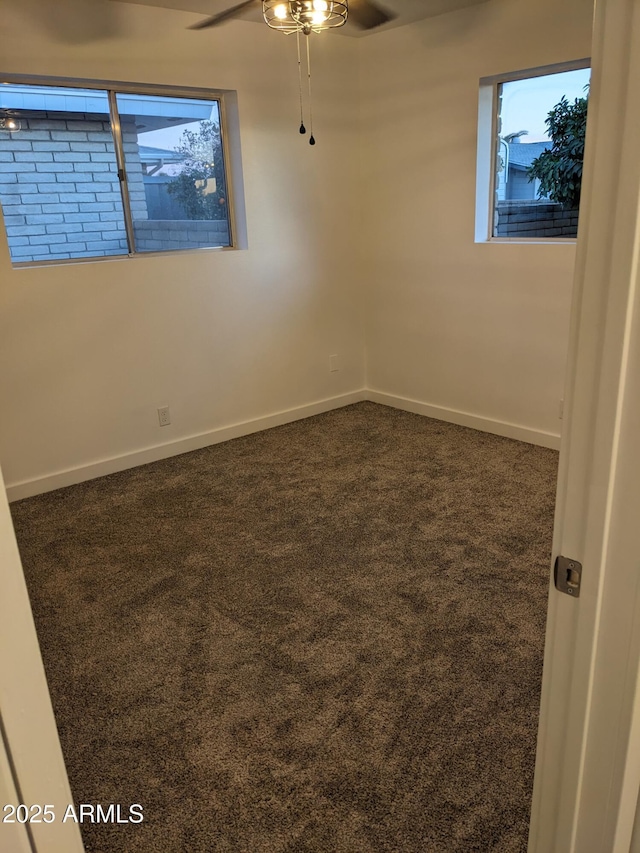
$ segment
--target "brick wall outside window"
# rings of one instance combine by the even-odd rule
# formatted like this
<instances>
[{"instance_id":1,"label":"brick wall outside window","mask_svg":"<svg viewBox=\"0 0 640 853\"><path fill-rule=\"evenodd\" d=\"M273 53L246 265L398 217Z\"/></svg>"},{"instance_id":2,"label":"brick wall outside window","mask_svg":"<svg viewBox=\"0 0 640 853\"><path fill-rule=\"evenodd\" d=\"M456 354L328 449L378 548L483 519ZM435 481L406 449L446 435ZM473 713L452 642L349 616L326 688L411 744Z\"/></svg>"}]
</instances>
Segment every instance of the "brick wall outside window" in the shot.
<instances>
[{"instance_id":1,"label":"brick wall outside window","mask_svg":"<svg viewBox=\"0 0 640 853\"><path fill-rule=\"evenodd\" d=\"M104 115L57 112L22 120L19 132L0 134L0 193L9 248L13 262L36 261L124 254L128 252L121 196L110 124ZM132 213L137 220L148 218L135 126L124 123L122 127L123 144L127 155L127 174Z\"/></svg>"}]
</instances>

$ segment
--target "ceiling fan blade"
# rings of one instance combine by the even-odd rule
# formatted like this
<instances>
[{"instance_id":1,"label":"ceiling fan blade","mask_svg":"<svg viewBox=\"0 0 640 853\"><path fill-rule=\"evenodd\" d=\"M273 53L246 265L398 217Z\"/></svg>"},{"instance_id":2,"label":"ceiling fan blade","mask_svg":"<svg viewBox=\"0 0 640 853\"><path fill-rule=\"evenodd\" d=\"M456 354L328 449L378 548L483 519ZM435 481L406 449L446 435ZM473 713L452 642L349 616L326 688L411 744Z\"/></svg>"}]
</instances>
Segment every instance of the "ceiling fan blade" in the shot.
<instances>
[{"instance_id":1,"label":"ceiling fan blade","mask_svg":"<svg viewBox=\"0 0 640 853\"><path fill-rule=\"evenodd\" d=\"M394 19L397 15L382 10L378 5L370 0L349 0L348 9L348 18L358 26L363 29L372 29L390 21Z\"/></svg>"},{"instance_id":2,"label":"ceiling fan blade","mask_svg":"<svg viewBox=\"0 0 640 853\"><path fill-rule=\"evenodd\" d=\"M245 10L254 5L255 0L244 0L244 1L222 12L205 19L189 27L189 29L197 30L216 26L228 20L241 16Z\"/></svg>"},{"instance_id":3,"label":"ceiling fan blade","mask_svg":"<svg viewBox=\"0 0 640 853\"><path fill-rule=\"evenodd\" d=\"M97 42L119 35L122 31L120 6L106 0L69 0L53 3L48 0L23 0L15 5L20 8L20 12L26 16L34 27L44 30L57 43L70 45Z\"/></svg>"}]
</instances>

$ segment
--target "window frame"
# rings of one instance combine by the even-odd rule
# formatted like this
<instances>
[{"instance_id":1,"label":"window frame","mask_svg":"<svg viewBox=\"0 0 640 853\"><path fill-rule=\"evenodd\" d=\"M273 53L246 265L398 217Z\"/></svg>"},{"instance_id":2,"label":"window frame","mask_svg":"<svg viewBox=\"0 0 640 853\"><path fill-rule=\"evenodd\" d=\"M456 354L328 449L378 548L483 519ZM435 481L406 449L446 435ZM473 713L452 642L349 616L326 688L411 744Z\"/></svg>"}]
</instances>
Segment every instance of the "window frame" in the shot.
<instances>
[{"instance_id":1,"label":"window frame","mask_svg":"<svg viewBox=\"0 0 640 853\"><path fill-rule=\"evenodd\" d=\"M227 251L247 248L246 221L240 151L239 126L236 90L214 89L84 78L53 77L38 75L9 74L0 72L0 87L6 84L30 86L45 86L106 91L109 102L109 116L114 145L115 163L119 177L122 169L125 178L119 180L122 195L123 209L129 251L124 253L91 257L85 256L76 258L28 261L10 261L14 269L107 261L135 260L144 257L155 257L173 254ZM227 215L230 242L228 246L209 246L160 250L136 251L132 212L129 206L129 194L126 167L117 101L117 94L145 95L216 101L218 105L226 187Z\"/></svg>"},{"instance_id":2,"label":"window frame","mask_svg":"<svg viewBox=\"0 0 640 853\"><path fill-rule=\"evenodd\" d=\"M576 237L501 237L493 236L495 212L498 146L498 109L499 103L498 88L501 84L588 68L592 66L591 57L585 58L526 69L480 78L479 84L476 180L475 243L535 244L558 245L575 244Z\"/></svg>"}]
</instances>

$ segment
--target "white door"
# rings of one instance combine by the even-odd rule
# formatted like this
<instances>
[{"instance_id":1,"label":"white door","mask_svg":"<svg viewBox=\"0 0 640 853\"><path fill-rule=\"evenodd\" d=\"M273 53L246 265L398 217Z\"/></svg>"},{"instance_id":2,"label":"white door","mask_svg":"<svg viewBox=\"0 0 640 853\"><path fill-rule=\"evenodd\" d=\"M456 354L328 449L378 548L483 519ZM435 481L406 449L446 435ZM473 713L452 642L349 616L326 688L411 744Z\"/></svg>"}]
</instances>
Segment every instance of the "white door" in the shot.
<instances>
[{"instance_id":1,"label":"white door","mask_svg":"<svg viewBox=\"0 0 640 853\"><path fill-rule=\"evenodd\" d=\"M31 816L41 822L25 824L3 822L10 810L3 811L0 817L0 851L12 853L82 853L83 847L78 825L70 821L62 822L66 806L72 801L46 681L2 476L0 471L0 793L0 807L19 804L49 806L46 817L33 809Z\"/></svg>"},{"instance_id":2,"label":"white door","mask_svg":"<svg viewBox=\"0 0 640 853\"><path fill-rule=\"evenodd\" d=\"M638 266L640 251L640 2L636 0L596 0L591 86L582 210L578 240L566 400L568 404L561 451L553 553L576 559L584 565L580 599L550 590L538 750L529 847L530 853L629 853L640 778L640 744L636 697L640 640L640 601L637 594L640 575L640 284Z\"/></svg>"},{"instance_id":3,"label":"white door","mask_svg":"<svg viewBox=\"0 0 640 853\"><path fill-rule=\"evenodd\" d=\"M32 848L29 839L26 826L16 819L16 815L12 812L11 807L20 802L18 796L9 759L5 747L4 741L0 736L0 822L0 849L17 853L32 853Z\"/></svg>"}]
</instances>

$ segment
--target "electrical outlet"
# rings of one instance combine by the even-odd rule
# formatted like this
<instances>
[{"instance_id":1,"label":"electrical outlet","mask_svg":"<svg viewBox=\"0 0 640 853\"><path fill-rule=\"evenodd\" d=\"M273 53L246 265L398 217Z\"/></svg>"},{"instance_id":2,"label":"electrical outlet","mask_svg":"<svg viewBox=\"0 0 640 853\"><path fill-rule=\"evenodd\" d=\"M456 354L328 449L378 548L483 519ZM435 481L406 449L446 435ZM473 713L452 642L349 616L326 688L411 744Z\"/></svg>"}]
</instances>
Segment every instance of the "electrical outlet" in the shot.
<instances>
[{"instance_id":1,"label":"electrical outlet","mask_svg":"<svg viewBox=\"0 0 640 853\"><path fill-rule=\"evenodd\" d=\"M335 372L339 371L339 359L337 354L329 355L329 368L330 372Z\"/></svg>"},{"instance_id":2,"label":"electrical outlet","mask_svg":"<svg viewBox=\"0 0 640 853\"><path fill-rule=\"evenodd\" d=\"M161 427L165 426L170 425L171 422L169 406L159 407L157 411L158 415L159 424Z\"/></svg>"}]
</instances>

